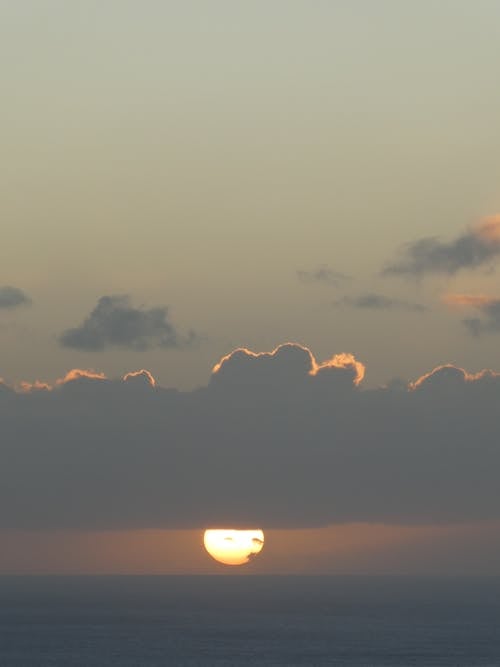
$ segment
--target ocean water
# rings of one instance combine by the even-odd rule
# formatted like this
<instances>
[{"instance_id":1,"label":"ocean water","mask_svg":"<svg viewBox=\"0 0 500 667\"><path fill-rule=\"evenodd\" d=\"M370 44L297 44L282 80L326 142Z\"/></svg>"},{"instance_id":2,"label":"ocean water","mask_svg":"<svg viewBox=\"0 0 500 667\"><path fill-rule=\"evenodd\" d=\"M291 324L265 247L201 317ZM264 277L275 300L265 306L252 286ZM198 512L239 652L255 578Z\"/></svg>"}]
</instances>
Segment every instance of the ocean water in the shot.
<instances>
[{"instance_id":1,"label":"ocean water","mask_svg":"<svg viewBox=\"0 0 500 667\"><path fill-rule=\"evenodd\" d=\"M77 667L244 666L251 665L274 666L408 667L413 666L500 667L500 578L319 577L267 576L121 577L0 577L0 667Z\"/></svg>"}]
</instances>

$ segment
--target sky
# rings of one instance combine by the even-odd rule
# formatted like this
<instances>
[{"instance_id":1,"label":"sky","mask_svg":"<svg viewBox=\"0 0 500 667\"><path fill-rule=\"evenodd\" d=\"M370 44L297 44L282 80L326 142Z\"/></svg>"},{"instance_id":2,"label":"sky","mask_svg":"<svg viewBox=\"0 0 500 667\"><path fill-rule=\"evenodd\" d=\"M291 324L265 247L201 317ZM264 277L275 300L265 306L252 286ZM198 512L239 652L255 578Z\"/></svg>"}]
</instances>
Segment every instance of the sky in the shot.
<instances>
[{"instance_id":1,"label":"sky","mask_svg":"<svg viewBox=\"0 0 500 667\"><path fill-rule=\"evenodd\" d=\"M0 4L0 60L2 64L0 306L0 414L2 418L0 510L0 572L215 572L200 547L200 529L217 522L256 523L266 530L266 548L247 571L266 572L500 572L500 500L493 473L499 464L498 433L500 302L500 156L498 64L500 60L500 4L494 0L352 1L260 0L235 3L228 0L172 2L27 0Z\"/></svg>"}]
</instances>

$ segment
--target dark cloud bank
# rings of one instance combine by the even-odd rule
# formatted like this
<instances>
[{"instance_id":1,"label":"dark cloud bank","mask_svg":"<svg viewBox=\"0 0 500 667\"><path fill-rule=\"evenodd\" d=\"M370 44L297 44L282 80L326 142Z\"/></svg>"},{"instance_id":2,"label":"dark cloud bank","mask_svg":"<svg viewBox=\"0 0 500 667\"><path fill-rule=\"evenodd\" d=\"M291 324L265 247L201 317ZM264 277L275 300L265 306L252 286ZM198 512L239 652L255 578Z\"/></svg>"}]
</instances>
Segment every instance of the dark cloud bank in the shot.
<instances>
[{"instance_id":1,"label":"dark cloud bank","mask_svg":"<svg viewBox=\"0 0 500 667\"><path fill-rule=\"evenodd\" d=\"M441 367L409 387L396 383L385 389L362 390L363 366L350 356L339 356L319 366L307 349L289 343L268 354L257 355L239 350L217 364L208 386L185 393L156 386L150 375L142 371L114 381L74 371L52 388L25 385L18 392L0 383L0 529L194 527L213 525L258 525L264 527L301 527L348 521L401 522L442 522L500 518L500 424L498 418L500 398L500 376L488 371L473 377L454 367Z\"/></svg>"},{"instance_id":2,"label":"dark cloud bank","mask_svg":"<svg viewBox=\"0 0 500 667\"><path fill-rule=\"evenodd\" d=\"M181 336L169 319L167 307L156 307L148 309L132 306L128 295L112 295L100 297L96 306L80 326L66 330L59 339L62 346L88 351L100 351L111 346L118 346L141 350L156 346L169 348L178 347L193 342L196 337L193 331L186 337Z\"/></svg>"},{"instance_id":3,"label":"dark cloud bank","mask_svg":"<svg viewBox=\"0 0 500 667\"><path fill-rule=\"evenodd\" d=\"M23 305L27 305L31 304L31 300L25 292L19 288L6 285L8 286L0 286L0 309L12 309Z\"/></svg>"}]
</instances>

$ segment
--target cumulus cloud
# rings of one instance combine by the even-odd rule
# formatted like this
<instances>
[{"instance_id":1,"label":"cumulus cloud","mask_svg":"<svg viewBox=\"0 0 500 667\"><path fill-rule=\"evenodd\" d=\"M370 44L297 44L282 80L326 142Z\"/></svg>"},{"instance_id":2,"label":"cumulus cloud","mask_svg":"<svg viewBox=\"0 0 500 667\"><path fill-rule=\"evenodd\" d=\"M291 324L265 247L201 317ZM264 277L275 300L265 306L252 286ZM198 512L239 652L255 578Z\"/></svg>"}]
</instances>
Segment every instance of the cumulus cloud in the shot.
<instances>
[{"instance_id":1,"label":"cumulus cloud","mask_svg":"<svg viewBox=\"0 0 500 667\"><path fill-rule=\"evenodd\" d=\"M6 285L8 286L0 286L0 309L10 309L25 305L31 304L31 300L25 292L19 288Z\"/></svg>"},{"instance_id":2,"label":"cumulus cloud","mask_svg":"<svg viewBox=\"0 0 500 667\"><path fill-rule=\"evenodd\" d=\"M211 386L221 386L226 389L238 386L258 388L267 391L275 382L282 389L287 386L290 391L301 387L305 377L327 378L337 383L341 378L347 378L349 386L358 386L365 376L365 366L350 353L337 354L319 364L308 348L295 343L286 343L279 346L272 351L256 353L246 348L239 348L222 358L212 369Z\"/></svg>"},{"instance_id":3,"label":"cumulus cloud","mask_svg":"<svg viewBox=\"0 0 500 667\"><path fill-rule=\"evenodd\" d=\"M490 263L500 255L500 215L493 215L485 218L477 225L468 229L462 234L450 241L443 241L436 237L426 237L409 244L402 250L400 258L388 263L382 273L386 275L403 275L421 277L428 274L445 274L452 275L463 269L474 269Z\"/></svg>"},{"instance_id":4,"label":"cumulus cloud","mask_svg":"<svg viewBox=\"0 0 500 667\"><path fill-rule=\"evenodd\" d=\"M345 296L333 303L334 307L345 306L358 309L381 310L400 310L412 312L423 312L428 310L427 306L419 303L393 298L377 293L369 292L371 293L362 294L355 297Z\"/></svg>"},{"instance_id":5,"label":"cumulus cloud","mask_svg":"<svg viewBox=\"0 0 500 667\"><path fill-rule=\"evenodd\" d=\"M216 364L208 385L186 393L160 387L145 369L113 381L94 371L74 370L50 386L35 383L18 390L4 386L0 393L0 529L205 527L212 525L256 525L263 528L315 526L338 522L429 523L499 519L500 424L498 418L500 375L489 370L472 375L454 366L441 366L410 384L370 390L363 389L364 365L351 354L336 354L322 363L304 346L289 343L262 354L239 348Z\"/></svg>"},{"instance_id":6,"label":"cumulus cloud","mask_svg":"<svg viewBox=\"0 0 500 667\"><path fill-rule=\"evenodd\" d=\"M299 280L304 283L325 283L334 286L338 286L350 280L349 276L341 272L335 271L326 266L322 266L318 268L310 271L304 270L297 270L296 274Z\"/></svg>"},{"instance_id":7,"label":"cumulus cloud","mask_svg":"<svg viewBox=\"0 0 500 667\"><path fill-rule=\"evenodd\" d=\"M448 306L469 307L479 311L481 317L469 317L462 320L463 323L472 335L477 336L484 334L496 334L500 333L500 298L481 295L459 294L451 294L443 296L443 302Z\"/></svg>"},{"instance_id":8,"label":"cumulus cloud","mask_svg":"<svg viewBox=\"0 0 500 667\"><path fill-rule=\"evenodd\" d=\"M128 295L101 296L96 306L80 326L66 330L61 335L59 339L61 346L90 351L100 351L111 346L119 346L137 350L144 350L155 346L169 348L175 348L192 342L197 338L193 331L186 336L181 336L169 319L168 309L164 306L147 309L142 307L136 307L132 306Z\"/></svg>"}]
</instances>

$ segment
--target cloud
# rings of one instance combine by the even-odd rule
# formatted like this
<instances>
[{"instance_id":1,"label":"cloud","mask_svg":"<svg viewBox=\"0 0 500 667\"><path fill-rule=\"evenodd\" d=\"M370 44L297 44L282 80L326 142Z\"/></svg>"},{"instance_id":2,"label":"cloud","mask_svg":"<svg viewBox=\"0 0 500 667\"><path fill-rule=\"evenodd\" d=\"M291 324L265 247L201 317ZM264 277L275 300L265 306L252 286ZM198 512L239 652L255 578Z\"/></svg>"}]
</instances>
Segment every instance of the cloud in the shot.
<instances>
[{"instance_id":1,"label":"cloud","mask_svg":"<svg viewBox=\"0 0 500 667\"><path fill-rule=\"evenodd\" d=\"M125 295L101 296L96 306L80 326L64 331L59 339L61 346L89 351L100 351L108 347L115 346L125 347L136 350L142 350L154 347L176 348L191 343L197 338L195 332L190 332L187 337L181 336L169 319L167 308L162 306L148 309L131 305L129 296Z\"/></svg>"},{"instance_id":2,"label":"cloud","mask_svg":"<svg viewBox=\"0 0 500 667\"><path fill-rule=\"evenodd\" d=\"M158 386L143 369L116 381L93 371L74 370L48 388L35 385L17 391L5 386L0 393L0 529L198 528L225 524L274 528L317 526L340 522L399 523L441 523L500 519L500 424L498 418L500 375L489 370L473 375L451 365L439 367L410 384L369 390L363 388L364 365L351 354L334 355L322 363L304 346L288 343L270 352L258 353L241 348L220 359L207 385L186 393Z\"/></svg>"},{"instance_id":3,"label":"cloud","mask_svg":"<svg viewBox=\"0 0 500 667\"><path fill-rule=\"evenodd\" d=\"M308 348L295 343L284 343L270 352L264 352L256 353L246 348L239 348L224 357L213 367L211 383L217 386L221 383L226 388L238 385L268 388L277 381L280 387L286 384L290 387L300 385L304 378L309 376L314 377L318 376L334 378L347 377L350 385L359 385L365 374L365 366L350 353L343 353L335 355L325 361L318 363Z\"/></svg>"},{"instance_id":4,"label":"cloud","mask_svg":"<svg viewBox=\"0 0 500 667\"><path fill-rule=\"evenodd\" d=\"M326 266L322 266L317 269L311 271L301 270L297 270L296 274L299 280L304 283L325 283L334 286L338 286L352 279L346 274L332 270Z\"/></svg>"},{"instance_id":5,"label":"cloud","mask_svg":"<svg viewBox=\"0 0 500 667\"><path fill-rule=\"evenodd\" d=\"M64 377L57 380L55 384L65 384L77 380L105 380L107 379L104 373L93 371L95 370L83 369L73 369L68 371Z\"/></svg>"},{"instance_id":6,"label":"cloud","mask_svg":"<svg viewBox=\"0 0 500 667\"><path fill-rule=\"evenodd\" d=\"M0 309L10 309L25 305L31 304L31 300L24 291L16 287L10 286L0 286Z\"/></svg>"},{"instance_id":7,"label":"cloud","mask_svg":"<svg viewBox=\"0 0 500 667\"><path fill-rule=\"evenodd\" d=\"M426 237L409 244L403 250L398 260L388 263L381 273L385 275L403 275L421 277L428 274L446 274L451 275L463 269L473 269L483 266L500 256L500 214L484 218L477 226L472 227L456 238L448 242L443 242L437 237Z\"/></svg>"},{"instance_id":8,"label":"cloud","mask_svg":"<svg viewBox=\"0 0 500 667\"><path fill-rule=\"evenodd\" d=\"M500 298L481 295L459 294L449 294L444 296L442 300L445 305L463 307L471 307L479 311L482 317L469 317L462 320L464 325L472 335L477 336L484 334L500 334Z\"/></svg>"},{"instance_id":9,"label":"cloud","mask_svg":"<svg viewBox=\"0 0 500 667\"><path fill-rule=\"evenodd\" d=\"M47 383L36 380L33 382L22 381L18 387L19 391L23 392L28 393L36 391L51 391L51 386Z\"/></svg>"},{"instance_id":10,"label":"cloud","mask_svg":"<svg viewBox=\"0 0 500 667\"><path fill-rule=\"evenodd\" d=\"M122 381L127 382L144 383L152 387L156 387L156 381L152 374L148 370L143 369L131 372L125 374Z\"/></svg>"},{"instance_id":11,"label":"cloud","mask_svg":"<svg viewBox=\"0 0 500 667\"><path fill-rule=\"evenodd\" d=\"M496 384L499 380L500 374L488 369L484 369L478 373L472 374L459 367L449 364L445 364L434 369L430 372L423 375L414 382L409 383L408 388L413 391L428 388L437 389L441 391L451 392L457 389L462 390L468 383L481 382L486 382L490 380Z\"/></svg>"},{"instance_id":12,"label":"cloud","mask_svg":"<svg viewBox=\"0 0 500 667\"><path fill-rule=\"evenodd\" d=\"M345 306L360 309L385 310L402 310L412 312L423 312L428 310L427 306L419 303L392 298L378 293L367 293L354 297L345 296L333 303L334 307Z\"/></svg>"}]
</instances>

